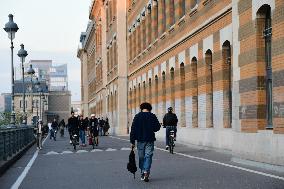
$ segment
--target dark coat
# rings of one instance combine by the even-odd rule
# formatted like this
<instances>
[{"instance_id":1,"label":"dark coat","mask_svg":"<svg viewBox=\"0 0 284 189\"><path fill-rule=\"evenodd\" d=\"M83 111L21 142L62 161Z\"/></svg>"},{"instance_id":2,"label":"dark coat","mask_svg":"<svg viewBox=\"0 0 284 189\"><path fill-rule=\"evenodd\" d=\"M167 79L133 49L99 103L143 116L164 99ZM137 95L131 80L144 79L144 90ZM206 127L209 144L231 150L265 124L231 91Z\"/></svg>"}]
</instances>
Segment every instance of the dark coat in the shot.
<instances>
[{"instance_id":1,"label":"dark coat","mask_svg":"<svg viewBox=\"0 0 284 189\"><path fill-rule=\"evenodd\" d=\"M98 136L98 119L97 118L93 118L92 120L92 117L89 121L89 128L90 132L94 134L94 136Z\"/></svg>"},{"instance_id":2,"label":"dark coat","mask_svg":"<svg viewBox=\"0 0 284 189\"><path fill-rule=\"evenodd\" d=\"M57 122L58 121L53 121L51 125L52 129L58 130L58 126L59 126Z\"/></svg>"},{"instance_id":3,"label":"dark coat","mask_svg":"<svg viewBox=\"0 0 284 189\"><path fill-rule=\"evenodd\" d=\"M74 132L72 131L77 132L79 130L78 125L79 127L79 123L78 118L74 117L70 117L68 120L68 128L70 132Z\"/></svg>"},{"instance_id":4,"label":"dark coat","mask_svg":"<svg viewBox=\"0 0 284 189\"><path fill-rule=\"evenodd\" d=\"M155 136L155 132L159 131L161 126L155 114L154 114L150 112L138 112L140 113L136 114L133 120L132 127L131 126L130 140L132 144L135 144L135 140L137 140L139 142L152 142L156 140Z\"/></svg>"},{"instance_id":5,"label":"dark coat","mask_svg":"<svg viewBox=\"0 0 284 189\"><path fill-rule=\"evenodd\" d=\"M163 119L163 125L166 126L177 126L178 120L176 114L172 113L169 113L165 114L165 115Z\"/></svg>"}]
</instances>

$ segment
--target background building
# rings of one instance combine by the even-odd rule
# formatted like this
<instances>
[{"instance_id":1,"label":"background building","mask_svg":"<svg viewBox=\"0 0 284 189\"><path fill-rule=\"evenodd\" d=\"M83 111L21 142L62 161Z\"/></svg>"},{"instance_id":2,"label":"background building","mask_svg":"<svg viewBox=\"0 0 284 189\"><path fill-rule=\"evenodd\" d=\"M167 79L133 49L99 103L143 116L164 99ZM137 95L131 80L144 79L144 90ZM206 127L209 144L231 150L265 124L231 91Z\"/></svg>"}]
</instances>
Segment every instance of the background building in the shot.
<instances>
[{"instance_id":1,"label":"background building","mask_svg":"<svg viewBox=\"0 0 284 189\"><path fill-rule=\"evenodd\" d=\"M11 94L9 93L2 93L0 96L0 112L11 112Z\"/></svg>"},{"instance_id":2,"label":"background building","mask_svg":"<svg viewBox=\"0 0 284 189\"><path fill-rule=\"evenodd\" d=\"M82 46L78 51L77 56L81 59L82 77L82 101L83 111L85 115L93 113L100 117L108 117L112 127L111 129L113 133L126 133L127 131L127 109L127 83L127 62L126 29L126 11L119 11L122 10L126 10L126 1L119 1L119 3L115 0L108 1L96 0L91 3L89 19L91 20L87 28L86 32L82 33L80 39Z\"/></svg>"},{"instance_id":3,"label":"background building","mask_svg":"<svg viewBox=\"0 0 284 189\"><path fill-rule=\"evenodd\" d=\"M284 141L284 119L283 108L284 98L283 94L284 84L283 80L284 68L281 63L284 59L283 45L284 29L283 1L271 0L226 0L222 1L204 0L143 0L139 1L129 0L119 1L119 4L112 0L101 1L95 0L91 2L90 17L96 26L94 30L97 35L90 38L86 37L85 40L93 39L93 43L86 48L80 49L90 56L93 48L95 58L84 59L87 66L88 77L84 80L92 79L96 92L88 91L89 97L88 109L92 112L102 113L111 116L113 130L118 127L122 134L128 131L135 114L139 112L139 106L141 102L148 101L153 105L153 111L161 121L169 106L173 107L179 119L178 138L179 142L229 150L233 153L235 157L249 159L273 164L284 165L284 150L281 146ZM119 95L119 90L128 87L128 95ZM165 133L162 129L156 136L164 140ZM114 79L120 75L122 79L127 72L127 85L124 80ZM125 60L124 50L128 50L126 62L118 60ZM104 97L106 97L107 108L104 108ZM127 109L123 106L127 98ZM127 30L126 40L122 37ZM124 27L126 21L126 31L118 26ZM106 87L106 93L101 92ZM92 109L93 104L96 108Z\"/></svg>"},{"instance_id":4,"label":"background building","mask_svg":"<svg viewBox=\"0 0 284 189\"><path fill-rule=\"evenodd\" d=\"M41 117L41 114L44 122L50 122L55 118L59 120L63 119L67 120L70 115L71 99L71 93L68 89L67 64L57 65L53 65L51 60L31 60L29 63L25 64L25 71L29 68L30 63L35 71L35 75L33 79L33 83L32 85L30 76L25 75L25 84L26 100L25 104L28 117L27 122L31 123L33 119L35 121L37 116ZM15 81L15 112L22 112L23 105L23 101L22 97L23 93L23 88L22 79L20 79ZM35 86L36 78L37 76L40 86ZM39 89L42 89L42 92L39 92ZM33 99L33 104L31 100L31 99Z\"/></svg>"}]
</instances>

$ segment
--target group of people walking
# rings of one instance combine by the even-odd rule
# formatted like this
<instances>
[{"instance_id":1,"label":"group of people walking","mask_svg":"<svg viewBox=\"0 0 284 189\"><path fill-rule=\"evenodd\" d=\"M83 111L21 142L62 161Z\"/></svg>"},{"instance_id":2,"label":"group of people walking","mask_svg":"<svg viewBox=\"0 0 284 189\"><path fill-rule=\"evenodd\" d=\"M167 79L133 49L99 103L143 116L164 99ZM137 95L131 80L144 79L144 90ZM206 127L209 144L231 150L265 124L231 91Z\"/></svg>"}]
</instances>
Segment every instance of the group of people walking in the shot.
<instances>
[{"instance_id":1,"label":"group of people walking","mask_svg":"<svg viewBox=\"0 0 284 189\"><path fill-rule=\"evenodd\" d=\"M60 132L60 136L63 137L64 135L64 130L67 129L69 133L70 137L70 144L71 142L73 134L77 134L78 138L77 140L79 144L79 138L81 141L81 146L85 147L86 145L86 131L90 137L95 137L96 143L97 146L98 144L98 136L106 136L110 133L108 131L110 127L109 123L108 118L104 119L105 118L96 118L95 114L91 114L91 118L85 117L87 118L83 118L83 115L75 116L74 112L71 112L71 115L69 119L67 124L65 124L65 120L63 119L58 123L56 119L55 119L47 124L48 128L49 136L49 138L54 140L55 142L58 130ZM37 149L42 149L42 139L44 132L44 127L43 122L40 118L36 126L36 133Z\"/></svg>"},{"instance_id":2,"label":"group of people walking","mask_svg":"<svg viewBox=\"0 0 284 189\"><path fill-rule=\"evenodd\" d=\"M79 143L79 137L81 141L81 144L83 147L86 146L86 131L88 134L88 136L95 137L96 141L96 144L98 144L98 136L104 136L108 135L108 131L110 127L109 122L107 117L105 120L102 118L96 118L95 114L91 114L91 118L89 119L88 117L84 118L83 115L79 115L77 118L74 114L74 112L71 112L71 116L68 120L68 129L70 136L70 143L72 143L72 135L75 134L79 136L78 141Z\"/></svg>"}]
</instances>

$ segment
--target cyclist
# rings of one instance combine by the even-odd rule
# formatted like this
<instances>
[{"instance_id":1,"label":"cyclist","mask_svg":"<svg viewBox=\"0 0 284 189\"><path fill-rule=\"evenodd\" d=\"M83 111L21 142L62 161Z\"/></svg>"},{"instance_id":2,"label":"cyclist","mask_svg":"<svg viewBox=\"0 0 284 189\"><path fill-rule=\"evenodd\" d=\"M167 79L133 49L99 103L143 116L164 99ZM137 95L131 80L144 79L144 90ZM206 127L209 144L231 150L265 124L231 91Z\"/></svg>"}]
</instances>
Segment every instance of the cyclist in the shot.
<instances>
[{"instance_id":1,"label":"cyclist","mask_svg":"<svg viewBox=\"0 0 284 189\"><path fill-rule=\"evenodd\" d=\"M168 150L169 146L169 139L170 131L173 130L175 134L175 139L176 137L177 127L178 119L175 113L173 113L173 108L171 107L168 108L168 113L166 113L163 119L163 125L166 129L166 150Z\"/></svg>"}]
</instances>

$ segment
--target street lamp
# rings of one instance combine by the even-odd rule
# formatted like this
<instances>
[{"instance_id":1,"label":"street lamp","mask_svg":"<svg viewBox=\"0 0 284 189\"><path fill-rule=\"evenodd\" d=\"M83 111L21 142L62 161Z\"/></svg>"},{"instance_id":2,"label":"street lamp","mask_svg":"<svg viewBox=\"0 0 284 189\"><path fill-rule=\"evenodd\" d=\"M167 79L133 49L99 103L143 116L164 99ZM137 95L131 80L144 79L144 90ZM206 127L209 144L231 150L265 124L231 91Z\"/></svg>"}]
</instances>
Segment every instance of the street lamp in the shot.
<instances>
[{"instance_id":1,"label":"street lamp","mask_svg":"<svg viewBox=\"0 0 284 189\"><path fill-rule=\"evenodd\" d=\"M33 98L33 80L32 82L33 76L35 73L34 69L32 68L32 64L30 64L30 66L28 70L27 69L27 74L31 76L31 106L32 120L33 118L33 105L34 107Z\"/></svg>"},{"instance_id":2,"label":"street lamp","mask_svg":"<svg viewBox=\"0 0 284 189\"><path fill-rule=\"evenodd\" d=\"M40 104L38 107L38 99L37 102L37 123L40 115L40 113L38 116L38 108L42 107L41 106L41 92L42 90L40 86L40 82L37 77L36 80L35 85L37 89L37 93L38 91L40 95Z\"/></svg>"},{"instance_id":3,"label":"street lamp","mask_svg":"<svg viewBox=\"0 0 284 189\"><path fill-rule=\"evenodd\" d=\"M15 119L14 102L14 73L13 56L13 47L14 49L13 42L14 37L15 39L15 34L18 30L19 29L16 23L14 23L13 19L13 15L11 14L9 14L9 22L5 24L5 28L4 29L8 34L8 38L10 39L11 43L11 83L12 87L11 100L11 118L10 123L13 125L15 125Z\"/></svg>"},{"instance_id":4,"label":"street lamp","mask_svg":"<svg viewBox=\"0 0 284 189\"><path fill-rule=\"evenodd\" d=\"M43 113L45 110L45 106L47 105L47 101L45 97L43 100L42 114L42 121L43 119Z\"/></svg>"},{"instance_id":5,"label":"street lamp","mask_svg":"<svg viewBox=\"0 0 284 189\"><path fill-rule=\"evenodd\" d=\"M24 112L23 119L23 124L26 124L27 122L26 108L24 107L26 107L25 98L25 89L26 91L25 87L24 74L24 63L25 59L28 54L26 50L25 51L24 46L23 44L19 45L21 46L21 49L19 50L17 55L20 57L22 70L22 80L23 84L22 82L23 90L23 114Z\"/></svg>"}]
</instances>

